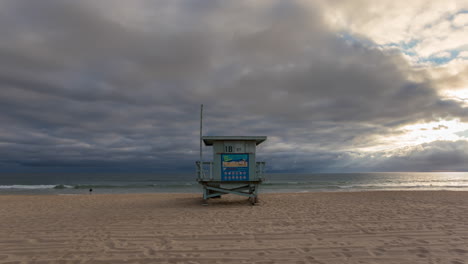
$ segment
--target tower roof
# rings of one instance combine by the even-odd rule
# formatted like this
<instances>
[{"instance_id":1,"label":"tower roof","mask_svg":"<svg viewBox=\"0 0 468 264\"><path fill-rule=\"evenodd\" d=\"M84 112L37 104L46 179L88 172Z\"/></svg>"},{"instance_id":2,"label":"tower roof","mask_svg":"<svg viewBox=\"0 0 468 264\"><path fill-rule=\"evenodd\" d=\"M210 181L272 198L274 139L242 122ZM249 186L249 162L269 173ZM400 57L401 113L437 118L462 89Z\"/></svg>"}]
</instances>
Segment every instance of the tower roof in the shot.
<instances>
[{"instance_id":1,"label":"tower roof","mask_svg":"<svg viewBox=\"0 0 468 264\"><path fill-rule=\"evenodd\" d=\"M265 136L203 136L202 139L206 146L212 146L214 141L255 141L257 146L258 145L266 140L268 138Z\"/></svg>"}]
</instances>

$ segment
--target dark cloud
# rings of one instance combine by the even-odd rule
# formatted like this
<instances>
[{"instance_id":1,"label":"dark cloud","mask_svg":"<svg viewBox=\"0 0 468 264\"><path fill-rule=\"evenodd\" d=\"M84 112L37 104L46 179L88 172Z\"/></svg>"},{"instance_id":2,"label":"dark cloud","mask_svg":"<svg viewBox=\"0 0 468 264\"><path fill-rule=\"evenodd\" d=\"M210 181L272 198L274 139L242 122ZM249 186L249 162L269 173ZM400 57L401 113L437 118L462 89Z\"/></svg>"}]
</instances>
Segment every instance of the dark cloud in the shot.
<instances>
[{"instance_id":1,"label":"dark cloud","mask_svg":"<svg viewBox=\"0 0 468 264\"><path fill-rule=\"evenodd\" d=\"M273 161L278 160L282 161L279 163L272 162L269 166L273 171L296 172L308 172L312 171L321 172L334 172L338 171L347 172L361 172L365 171L378 172L405 171L466 171L466 165L468 161L468 154L466 150L468 146L468 142L463 140L458 141L436 141L411 147L402 148L397 151L380 151L372 153L346 152L326 151L307 152L293 151L280 151L274 154L267 153L263 155L265 159Z\"/></svg>"},{"instance_id":2,"label":"dark cloud","mask_svg":"<svg viewBox=\"0 0 468 264\"><path fill-rule=\"evenodd\" d=\"M166 170L187 170L197 157L199 103L206 104L206 135L268 135L271 139L262 150L273 153L263 155L273 170L302 170L317 171L350 170L361 156L351 149L373 146L376 135L393 135L396 127L417 122L454 118L467 119L467 110L454 101L441 100L430 81L420 82L408 81L407 63L397 54L390 54L344 39L324 25L318 6L292 1L271 1L260 3L245 1L133 1L36 1L9 0L0 2L0 90L0 121L4 124L0 130L0 157L2 168L19 167L65 167L154 168Z\"/></svg>"}]
</instances>

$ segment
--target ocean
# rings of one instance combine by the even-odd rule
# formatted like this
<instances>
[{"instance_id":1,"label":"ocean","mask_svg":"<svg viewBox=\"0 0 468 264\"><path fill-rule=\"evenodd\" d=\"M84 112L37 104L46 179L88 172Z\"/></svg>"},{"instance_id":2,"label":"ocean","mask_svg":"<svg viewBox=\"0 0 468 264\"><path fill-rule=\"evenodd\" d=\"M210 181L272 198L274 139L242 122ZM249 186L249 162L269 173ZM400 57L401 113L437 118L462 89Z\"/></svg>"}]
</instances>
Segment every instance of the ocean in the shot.
<instances>
[{"instance_id":1,"label":"ocean","mask_svg":"<svg viewBox=\"0 0 468 264\"><path fill-rule=\"evenodd\" d=\"M95 194L123 193L201 193L201 187L195 180L195 174L157 174L147 173L143 174L133 173L39 173L1 173L0 178L0 194L55 194L59 195L72 194L86 194L91 188ZM391 173L354 173L276 174L265 174L266 181L261 185L260 192L279 193L320 192L327 191L340 192L386 190L435 190L468 191L468 172L393 172Z\"/></svg>"}]
</instances>

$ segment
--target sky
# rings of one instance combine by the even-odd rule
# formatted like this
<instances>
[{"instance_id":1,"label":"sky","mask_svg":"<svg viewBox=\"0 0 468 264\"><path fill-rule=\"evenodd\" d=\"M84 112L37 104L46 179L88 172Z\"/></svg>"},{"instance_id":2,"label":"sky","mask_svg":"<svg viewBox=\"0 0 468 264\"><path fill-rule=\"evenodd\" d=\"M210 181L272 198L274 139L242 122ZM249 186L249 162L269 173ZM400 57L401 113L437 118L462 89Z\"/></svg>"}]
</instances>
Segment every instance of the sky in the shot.
<instances>
[{"instance_id":1,"label":"sky","mask_svg":"<svg viewBox=\"0 0 468 264\"><path fill-rule=\"evenodd\" d=\"M113 172L152 172L156 173L195 172L195 163L199 155L199 126L200 104L204 104L204 136L267 136L268 140L258 147L257 159L267 162L267 172L293 172L468 171L468 1L448 0L381 0L239 1L193 0L40 0L1 0L0 6L0 172L96 171ZM204 154L209 157L212 148L204 147Z\"/></svg>"}]
</instances>

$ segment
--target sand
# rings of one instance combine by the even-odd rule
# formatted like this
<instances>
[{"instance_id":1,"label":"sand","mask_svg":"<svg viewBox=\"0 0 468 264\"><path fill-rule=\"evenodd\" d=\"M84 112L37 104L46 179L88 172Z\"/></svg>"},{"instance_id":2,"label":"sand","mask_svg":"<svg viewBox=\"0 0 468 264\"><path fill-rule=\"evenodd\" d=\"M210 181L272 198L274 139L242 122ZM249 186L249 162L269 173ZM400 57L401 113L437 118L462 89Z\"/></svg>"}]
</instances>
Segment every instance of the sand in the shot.
<instances>
[{"instance_id":1,"label":"sand","mask_svg":"<svg viewBox=\"0 0 468 264\"><path fill-rule=\"evenodd\" d=\"M210 200L208 206L202 206L200 194L142 194L26 196L0 196L0 263L396 263L448 263L453 264L468 263L468 192L422 191L418 192L361 192L339 193L271 194L260 194L260 204L251 207L246 198L226 195L222 199Z\"/></svg>"}]
</instances>

